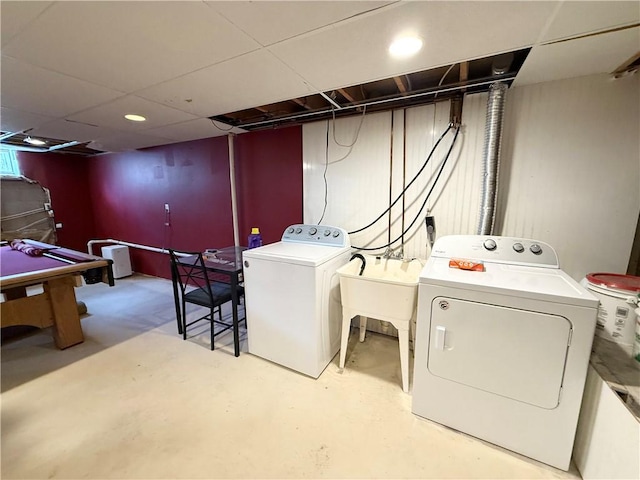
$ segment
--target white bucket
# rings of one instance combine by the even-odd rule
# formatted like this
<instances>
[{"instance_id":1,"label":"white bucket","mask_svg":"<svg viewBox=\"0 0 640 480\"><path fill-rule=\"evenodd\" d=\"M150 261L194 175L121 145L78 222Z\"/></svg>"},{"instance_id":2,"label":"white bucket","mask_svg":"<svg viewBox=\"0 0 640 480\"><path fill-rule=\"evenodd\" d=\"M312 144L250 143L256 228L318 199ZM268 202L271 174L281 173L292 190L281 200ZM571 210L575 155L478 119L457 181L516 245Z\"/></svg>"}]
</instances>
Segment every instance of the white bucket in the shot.
<instances>
[{"instance_id":1,"label":"white bucket","mask_svg":"<svg viewBox=\"0 0 640 480\"><path fill-rule=\"evenodd\" d=\"M638 301L638 294L640 290L640 277L625 275L602 273L591 273L583 281L583 285L599 299L600 303L597 316L596 335L607 340L617 343L631 356L634 348L637 315L635 313Z\"/></svg>"}]
</instances>

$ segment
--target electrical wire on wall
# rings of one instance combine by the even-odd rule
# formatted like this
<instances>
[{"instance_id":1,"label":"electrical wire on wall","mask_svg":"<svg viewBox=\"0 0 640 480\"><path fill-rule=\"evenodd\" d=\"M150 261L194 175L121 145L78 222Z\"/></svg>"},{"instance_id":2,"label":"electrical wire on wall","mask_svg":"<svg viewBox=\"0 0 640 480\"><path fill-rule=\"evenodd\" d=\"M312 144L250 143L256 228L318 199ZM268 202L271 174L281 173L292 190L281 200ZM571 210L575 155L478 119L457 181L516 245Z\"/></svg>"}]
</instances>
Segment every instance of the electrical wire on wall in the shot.
<instances>
[{"instance_id":1,"label":"electrical wire on wall","mask_svg":"<svg viewBox=\"0 0 640 480\"><path fill-rule=\"evenodd\" d=\"M326 135L325 150L325 162L323 175L324 183L324 204L322 214L317 224L320 225L325 215L327 207L328 201L328 184L326 175L327 173L329 162L329 121L327 121Z\"/></svg>"},{"instance_id":2,"label":"electrical wire on wall","mask_svg":"<svg viewBox=\"0 0 640 480\"><path fill-rule=\"evenodd\" d=\"M362 114L360 120L360 122L358 126L353 140L350 144L346 145L341 143L337 141L335 133L335 123L336 119L335 114L335 110L336 109L332 108L332 133L334 142L339 146L349 148L351 149L357 143L366 112L366 104L363 108Z\"/></svg>"},{"instance_id":3,"label":"electrical wire on wall","mask_svg":"<svg viewBox=\"0 0 640 480\"><path fill-rule=\"evenodd\" d=\"M328 191L327 172L329 164L340 162L349 156L356 143L357 143L366 112L366 104L363 109L359 124L351 144L342 144L336 139L335 128L335 123L336 119L335 114L335 109L332 108L332 116L331 125L333 141L336 145L349 149L347 153L339 159L329 163L329 127L330 129L329 120L327 123L325 149L325 162L323 175L324 187L324 201L323 210L320 218L316 224L320 225L325 215L328 203Z\"/></svg>"},{"instance_id":4,"label":"electrical wire on wall","mask_svg":"<svg viewBox=\"0 0 640 480\"><path fill-rule=\"evenodd\" d=\"M410 224L398 237L384 245L373 247L363 247L351 246L355 249L365 251L371 251L383 249L389 247L399 240L403 238L411 229L422 215L422 212L426 205L446 165L457 139L460 130L460 126L456 126L454 137L435 178L431 187L418 211L418 212ZM440 138L432 150L420 171L395 201L394 204L400 199L406 190L413 182L424 168L430 159L438 144L446 134L453 127L450 123L447 129ZM368 226L354 232L347 232L350 234L361 231L372 225L384 215L393 205L391 205L382 215Z\"/></svg>"},{"instance_id":5,"label":"electrical wire on wall","mask_svg":"<svg viewBox=\"0 0 640 480\"><path fill-rule=\"evenodd\" d=\"M378 217L367 225L358 229L347 232L350 234L358 233L371 227L390 211L393 206L403 197L405 193L418 178L429 163L439 144L447 134L453 127L453 124L449 124L447 128L433 146L426 160L416 174L412 179L389 206L386 210L381 213Z\"/></svg>"}]
</instances>

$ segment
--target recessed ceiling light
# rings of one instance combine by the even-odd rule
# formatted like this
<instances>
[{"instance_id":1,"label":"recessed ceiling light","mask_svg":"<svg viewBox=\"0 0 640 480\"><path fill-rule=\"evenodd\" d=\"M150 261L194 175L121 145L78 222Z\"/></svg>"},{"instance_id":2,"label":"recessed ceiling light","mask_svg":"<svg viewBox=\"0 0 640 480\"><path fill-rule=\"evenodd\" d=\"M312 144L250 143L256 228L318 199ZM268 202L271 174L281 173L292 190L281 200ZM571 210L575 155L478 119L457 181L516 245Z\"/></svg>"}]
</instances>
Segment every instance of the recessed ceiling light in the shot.
<instances>
[{"instance_id":1,"label":"recessed ceiling light","mask_svg":"<svg viewBox=\"0 0 640 480\"><path fill-rule=\"evenodd\" d=\"M146 118L143 116L135 114L126 114L124 117L129 120L131 121L140 122L146 121Z\"/></svg>"},{"instance_id":2,"label":"recessed ceiling light","mask_svg":"<svg viewBox=\"0 0 640 480\"><path fill-rule=\"evenodd\" d=\"M389 47L389 52L393 57L400 58L406 58L415 54L422 48L423 43L420 37L414 35L410 36L402 36L395 39Z\"/></svg>"},{"instance_id":3,"label":"recessed ceiling light","mask_svg":"<svg viewBox=\"0 0 640 480\"><path fill-rule=\"evenodd\" d=\"M31 144L31 145L42 146L46 144L46 142L40 139L30 137L29 135L28 137L24 139L25 142Z\"/></svg>"}]
</instances>

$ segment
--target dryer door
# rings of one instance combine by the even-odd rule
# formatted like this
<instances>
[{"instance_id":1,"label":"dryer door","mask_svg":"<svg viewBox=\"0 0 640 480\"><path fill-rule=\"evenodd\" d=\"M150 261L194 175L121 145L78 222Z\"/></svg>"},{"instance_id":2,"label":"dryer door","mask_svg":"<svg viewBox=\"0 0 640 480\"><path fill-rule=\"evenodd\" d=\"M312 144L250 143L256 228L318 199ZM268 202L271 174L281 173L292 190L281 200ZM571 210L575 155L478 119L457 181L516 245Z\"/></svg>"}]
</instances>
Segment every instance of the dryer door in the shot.
<instances>
[{"instance_id":1,"label":"dryer door","mask_svg":"<svg viewBox=\"0 0 640 480\"><path fill-rule=\"evenodd\" d=\"M561 316L444 297L437 297L432 301L428 364L428 369L433 375L488 392L551 410L558 406L571 330L570 322Z\"/></svg>"}]
</instances>

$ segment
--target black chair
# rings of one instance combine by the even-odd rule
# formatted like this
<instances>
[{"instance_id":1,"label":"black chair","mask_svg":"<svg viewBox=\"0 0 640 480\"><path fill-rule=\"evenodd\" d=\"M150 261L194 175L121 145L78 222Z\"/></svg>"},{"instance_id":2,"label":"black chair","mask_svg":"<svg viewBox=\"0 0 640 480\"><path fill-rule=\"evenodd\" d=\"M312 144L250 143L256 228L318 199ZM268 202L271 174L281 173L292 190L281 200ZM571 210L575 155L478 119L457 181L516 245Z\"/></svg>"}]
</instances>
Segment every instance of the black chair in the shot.
<instances>
[{"instance_id":1,"label":"black chair","mask_svg":"<svg viewBox=\"0 0 640 480\"><path fill-rule=\"evenodd\" d=\"M180 260L175 250L169 249L171 260L171 270L176 306L176 313L178 324L178 330L186 341L187 328L201 321L208 321L211 326L211 350L214 350L214 337L234 327L232 322L228 324L222 320L221 306L232 300L231 286L229 284L210 280L201 252L179 252L185 256L190 256L196 258L192 264ZM209 308L209 313L187 323L186 307L187 303ZM215 331L215 325L222 325L222 329ZM239 296L243 293L243 289L238 289ZM217 309L218 319L214 318Z\"/></svg>"}]
</instances>

